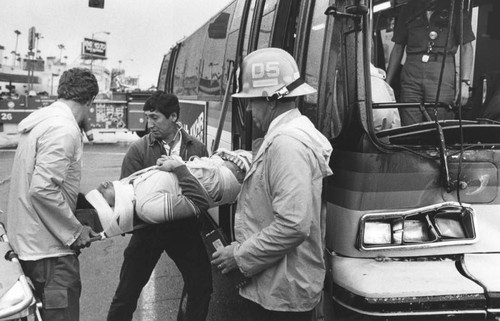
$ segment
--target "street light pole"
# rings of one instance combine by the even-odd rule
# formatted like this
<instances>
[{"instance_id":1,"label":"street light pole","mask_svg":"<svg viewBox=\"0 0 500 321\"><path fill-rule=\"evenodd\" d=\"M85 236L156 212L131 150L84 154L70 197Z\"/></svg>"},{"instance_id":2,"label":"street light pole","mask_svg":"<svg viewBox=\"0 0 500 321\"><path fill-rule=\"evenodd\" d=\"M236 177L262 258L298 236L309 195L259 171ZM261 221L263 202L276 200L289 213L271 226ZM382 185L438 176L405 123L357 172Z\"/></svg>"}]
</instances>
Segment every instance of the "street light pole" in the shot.
<instances>
[{"instance_id":1,"label":"street light pole","mask_svg":"<svg viewBox=\"0 0 500 321\"><path fill-rule=\"evenodd\" d=\"M41 39L45 38L40 34L42 33L35 33L36 43L35 42L35 47L36 51L34 52L38 53L40 52L38 48L39 47L39 43L40 39Z\"/></svg>"},{"instance_id":2,"label":"street light pole","mask_svg":"<svg viewBox=\"0 0 500 321\"><path fill-rule=\"evenodd\" d=\"M92 33L92 40L91 42L92 46L91 55L90 70L92 73L93 68L94 52L94 39L95 35L102 33L108 35L110 35L110 32L106 31L98 31L100 32L96 32Z\"/></svg>"},{"instance_id":3,"label":"street light pole","mask_svg":"<svg viewBox=\"0 0 500 321\"><path fill-rule=\"evenodd\" d=\"M16 41L15 50L17 54L18 41L19 35L22 33L18 30L15 30L14 32L16 35Z\"/></svg>"}]
</instances>

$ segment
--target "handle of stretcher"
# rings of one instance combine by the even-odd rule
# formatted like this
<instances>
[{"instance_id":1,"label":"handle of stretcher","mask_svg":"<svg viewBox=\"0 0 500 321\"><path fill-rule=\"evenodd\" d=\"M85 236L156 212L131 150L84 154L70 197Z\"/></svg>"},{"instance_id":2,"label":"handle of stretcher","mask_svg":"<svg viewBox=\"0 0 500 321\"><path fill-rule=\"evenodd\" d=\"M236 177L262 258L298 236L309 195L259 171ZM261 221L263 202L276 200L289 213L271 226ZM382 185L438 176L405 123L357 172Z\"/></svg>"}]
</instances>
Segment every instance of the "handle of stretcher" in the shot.
<instances>
[{"instance_id":1,"label":"handle of stretcher","mask_svg":"<svg viewBox=\"0 0 500 321\"><path fill-rule=\"evenodd\" d=\"M92 243L94 242L103 240L107 238L105 233L104 232L100 232L99 235L95 236L90 238L90 242Z\"/></svg>"}]
</instances>

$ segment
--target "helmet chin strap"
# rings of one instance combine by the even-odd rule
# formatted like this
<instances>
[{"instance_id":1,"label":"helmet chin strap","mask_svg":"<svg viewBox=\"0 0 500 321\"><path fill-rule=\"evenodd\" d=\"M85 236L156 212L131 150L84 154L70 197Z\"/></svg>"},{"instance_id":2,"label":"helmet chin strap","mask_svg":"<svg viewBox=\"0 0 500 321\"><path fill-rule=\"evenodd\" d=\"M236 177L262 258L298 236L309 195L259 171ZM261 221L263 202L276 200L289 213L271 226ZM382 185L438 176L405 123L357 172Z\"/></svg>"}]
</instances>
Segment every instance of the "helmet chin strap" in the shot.
<instances>
[{"instance_id":1,"label":"helmet chin strap","mask_svg":"<svg viewBox=\"0 0 500 321\"><path fill-rule=\"evenodd\" d=\"M305 81L301 78L299 78L297 79L291 83L277 90L272 96L267 97L265 98L269 101L273 101L278 100L289 94L292 91L299 86L305 83Z\"/></svg>"}]
</instances>

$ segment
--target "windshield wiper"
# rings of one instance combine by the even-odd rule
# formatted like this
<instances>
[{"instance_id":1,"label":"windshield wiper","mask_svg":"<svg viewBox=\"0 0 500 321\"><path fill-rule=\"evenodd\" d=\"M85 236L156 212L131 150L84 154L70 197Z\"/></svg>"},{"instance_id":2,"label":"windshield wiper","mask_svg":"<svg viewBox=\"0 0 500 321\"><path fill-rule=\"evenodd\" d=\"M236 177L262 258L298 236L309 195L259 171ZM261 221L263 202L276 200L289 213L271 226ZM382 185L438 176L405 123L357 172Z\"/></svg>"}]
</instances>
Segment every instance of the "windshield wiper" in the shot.
<instances>
[{"instance_id":1,"label":"windshield wiper","mask_svg":"<svg viewBox=\"0 0 500 321\"><path fill-rule=\"evenodd\" d=\"M435 124L438 136L438 148L440 155L440 164L442 180L443 184L449 194L453 189L453 185L451 182L449 171L447 156L447 152L445 139L443 129L436 118Z\"/></svg>"}]
</instances>

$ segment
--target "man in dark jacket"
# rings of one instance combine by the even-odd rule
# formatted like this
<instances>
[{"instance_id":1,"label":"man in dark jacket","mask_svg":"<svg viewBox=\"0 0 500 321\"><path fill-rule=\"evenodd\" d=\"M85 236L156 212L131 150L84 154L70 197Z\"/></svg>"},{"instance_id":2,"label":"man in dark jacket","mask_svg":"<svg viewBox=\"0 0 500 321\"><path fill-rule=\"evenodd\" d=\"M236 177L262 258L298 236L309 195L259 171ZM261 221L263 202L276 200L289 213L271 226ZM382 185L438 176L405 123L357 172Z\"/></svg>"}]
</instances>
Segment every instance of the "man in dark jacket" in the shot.
<instances>
[{"instance_id":1,"label":"man in dark jacket","mask_svg":"<svg viewBox=\"0 0 500 321\"><path fill-rule=\"evenodd\" d=\"M163 251L174 261L183 276L185 293L187 298L183 295L179 309L178 320L205 320L212 291L212 280L210 263L202 240L199 233L199 225L194 217L155 225L134 232L124 254L124 261L121 269L119 284L109 310L107 320L125 321L131 320L137 305L137 301ZM179 117L180 109L177 96L158 91L147 100L143 108L147 116L150 133L132 144L126 154L122 165L121 178L126 177L137 171L156 164L157 160L163 155L178 155L184 160L188 160L192 156L209 156L206 147L199 141L184 131L177 122Z\"/></svg>"}]
</instances>

